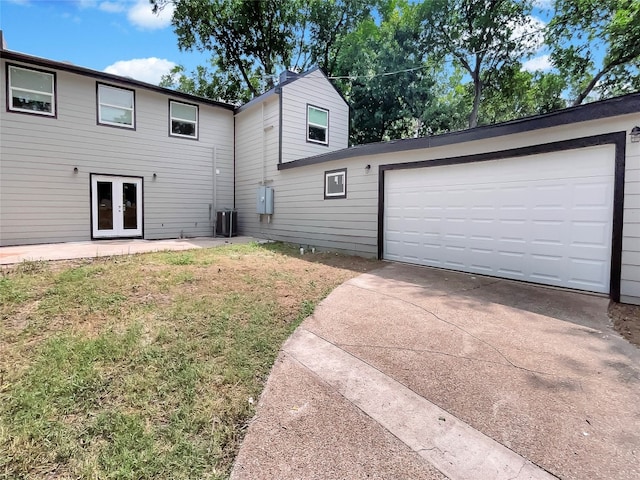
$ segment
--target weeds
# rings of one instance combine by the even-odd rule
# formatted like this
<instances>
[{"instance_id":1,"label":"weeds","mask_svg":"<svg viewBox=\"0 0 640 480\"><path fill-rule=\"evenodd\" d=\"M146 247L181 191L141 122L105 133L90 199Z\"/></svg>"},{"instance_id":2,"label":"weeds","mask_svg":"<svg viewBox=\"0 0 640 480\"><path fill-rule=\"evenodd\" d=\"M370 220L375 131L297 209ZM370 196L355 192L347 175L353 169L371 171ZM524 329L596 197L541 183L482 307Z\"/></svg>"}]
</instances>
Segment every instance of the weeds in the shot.
<instances>
[{"instance_id":1,"label":"weeds","mask_svg":"<svg viewBox=\"0 0 640 480\"><path fill-rule=\"evenodd\" d=\"M172 478L226 478L254 406L247 399L258 397L282 342L330 290L358 272L321 263L318 255L312 263L289 255L290 247L279 245L260 246L255 244L185 252L166 252L61 263L28 262L3 273L0 283L0 478Z\"/></svg>"}]
</instances>

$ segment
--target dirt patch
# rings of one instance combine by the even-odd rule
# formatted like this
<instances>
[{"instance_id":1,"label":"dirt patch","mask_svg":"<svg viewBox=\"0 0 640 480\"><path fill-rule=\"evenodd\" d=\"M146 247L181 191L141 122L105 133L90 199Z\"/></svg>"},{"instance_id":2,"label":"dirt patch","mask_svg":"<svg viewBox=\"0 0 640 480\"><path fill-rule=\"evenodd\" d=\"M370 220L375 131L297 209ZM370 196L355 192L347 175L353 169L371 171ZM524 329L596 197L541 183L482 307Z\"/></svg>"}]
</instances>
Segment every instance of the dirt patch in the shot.
<instances>
[{"instance_id":1,"label":"dirt patch","mask_svg":"<svg viewBox=\"0 0 640 480\"><path fill-rule=\"evenodd\" d=\"M612 320L615 330L631 343L640 347L640 306L634 305L623 304L611 302L609 306L609 315Z\"/></svg>"}]
</instances>

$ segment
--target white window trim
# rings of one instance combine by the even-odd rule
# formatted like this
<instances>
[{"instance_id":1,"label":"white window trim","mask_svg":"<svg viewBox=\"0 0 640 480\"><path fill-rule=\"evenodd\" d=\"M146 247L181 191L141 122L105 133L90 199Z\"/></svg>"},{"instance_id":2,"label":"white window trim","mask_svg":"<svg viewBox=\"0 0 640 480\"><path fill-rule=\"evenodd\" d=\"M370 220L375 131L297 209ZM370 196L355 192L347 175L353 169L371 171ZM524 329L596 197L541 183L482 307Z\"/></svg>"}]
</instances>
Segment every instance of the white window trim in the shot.
<instances>
[{"instance_id":1,"label":"white window trim","mask_svg":"<svg viewBox=\"0 0 640 480\"><path fill-rule=\"evenodd\" d=\"M347 169L340 169L338 170L326 171L324 174L325 178L324 187L324 195L325 199L338 198L346 198L347 194L347 185L346 180ZM342 192L329 193L329 182L333 180L333 178L337 176L342 176Z\"/></svg>"},{"instance_id":2,"label":"white window trim","mask_svg":"<svg viewBox=\"0 0 640 480\"><path fill-rule=\"evenodd\" d=\"M199 113L199 109L198 105L191 104L172 100L169 100L169 136L182 138L193 139L198 139L199 130L198 129ZM180 105L194 108L196 112L196 120L194 121L172 116L172 105L176 104ZM173 120L193 124L195 127L194 132L196 133L193 135L185 135L181 134L173 133L172 124Z\"/></svg>"},{"instance_id":3,"label":"white window trim","mask_svg":"<svg viewBox=\"0 0 640 480\"><path fill-rule=\"evenodd\" d=\"M98 123L104 125L113 126L122 128L135 129L135 91L130 89L99 83L98 82L97 94L98 116ZM125 107L118 105L101 102L101 87L125 91L131 94L133 107ZM131 112L131 125L120 123L107 121L102 119L101 110L102 106L119 109Z\"/></svg>"},{"instance_id":4,"label":"white window trim","mask_svg":"<svg viewBox=\"0 0 640 480\"><path fill-rule=\"evenodd\" d=\"M56 97L55 93L56 86L54 73L37 70L14 65L8 65L8 101L9 111L18 112L55 117L56 115ZM12 86L12 69L16 69L51 76L52 93L16 87ZM51 112L42 111L20 108L13 105L13 91L18 91L37 94L51 97Z\"/></svg>"},{"instance_id":5,"label":"white window trim","mask_svg":"<svg viewBox=\"0 0 640 480\"><path fill-rule=\"evenodd\" d=\"M308 142L313 143L324 145L329 145L329 110L311 105L307 105L307 119L306 138ZM312 108L319 111L327 113L327 126L315 123L310 121L310 117L309 113ZM325 129L326 132L325 137L325 141L316 140L309 137L309 126Z\"/></svg>"}]
</instances>

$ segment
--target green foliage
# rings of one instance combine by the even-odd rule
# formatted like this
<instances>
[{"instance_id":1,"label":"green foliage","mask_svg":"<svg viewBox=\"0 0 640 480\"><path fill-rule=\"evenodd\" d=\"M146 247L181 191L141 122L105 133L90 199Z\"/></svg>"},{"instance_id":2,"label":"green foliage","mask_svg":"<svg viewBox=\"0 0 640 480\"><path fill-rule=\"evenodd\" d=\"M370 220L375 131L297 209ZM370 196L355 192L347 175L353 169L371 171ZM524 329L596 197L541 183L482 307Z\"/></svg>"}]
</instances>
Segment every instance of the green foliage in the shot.
<instances>
[{"instance_id":1,"label":"green foliage","mask_svg":"<svg viewBox=\"0 0 640 480\"><path fill-rule=\"evenodd\" d=\"M422 44L425 52L431 52L443 60L450 60L464 69L471 78L473 86L472 105L467 126L472 127L477 125L480 106L484 89L492 82L499 71L505 68L509 68L534 51L538 44L533 33L535 27L529 14L531 7L530 1L496 0L433 0L424 3L419 10Z\"/></svg>"},{"instance_id":2,"label":"green foliage","mask_svg":"<svg viewBox=\"0 0 640 480\"><path fill-rule=\"evenodd\" d=\"M548 27L546 40L551 48L551 57L554 65L569 82L574 105L579 105L593 93L595 98L626 93L640 89L640 2L636 0L555 0L555 14ZM596 61L599 52L594 48L594 44L603 44L604 56L601 62Z\"/></svg>"},{"instance_id":3,"label":"green foliage","mask_svg":"<svg viewBox=\"0 0 640 480\"><path fill-rule=\"evenodd\" d=\"M547 27L533 16L534 0L339 0L149 0L157 9L168 3L175 4L173 23L180 48L211 52L211 61L188 74L180 65L162 79L163 86L218 100L241 104L274 86L277 74L286 69L301 71L318 64L332 80L351 106L350 144L358 144L440 133L552 111L566 106L569 95L574 105L587 99L606 98L640 90L640 2L636 0L556 0L554 16ZM534 73L523 70L523 63L546 45L555 69ZM599 44L605 50L602 64L597 63Z\"/></svg>"},{"instance_id":4,"label":"green foliage","mask_svg":"<svg viewBox=\"0 0 640 480\"><path fill-rule=\"evenodd\" d=\"M341 75L352 77L341 81L340 86L352 108L350 143L357 144L414 136L419 126L419 120L433 98L432 89L434 82L426 65L421 69L422 57L418 48L414 16L415 8L404 2L393 2L388 5L380 23L370 19L362 22L357 29L344 37L343 46L336 59L336 69ZM385 75L389 72L401 72L393 75Z\"/></svg>"}]
</instances>

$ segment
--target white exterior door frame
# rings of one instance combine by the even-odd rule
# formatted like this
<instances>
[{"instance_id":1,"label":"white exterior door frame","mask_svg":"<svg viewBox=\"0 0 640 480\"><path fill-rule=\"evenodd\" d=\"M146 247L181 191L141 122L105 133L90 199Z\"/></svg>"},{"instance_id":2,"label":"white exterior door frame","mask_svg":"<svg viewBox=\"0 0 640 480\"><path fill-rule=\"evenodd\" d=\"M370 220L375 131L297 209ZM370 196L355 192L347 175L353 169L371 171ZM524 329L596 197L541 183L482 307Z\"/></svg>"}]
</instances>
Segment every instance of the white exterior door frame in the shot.
<instances>
[{"instance_id":1,"label":"white exterior door frame","mask_svg":"<svg viewBox=\"0 0 640 480\"><path fill-rule=\"evenodd\" d=\"M91 174L91 208L92 238L130 238L143 236L143 177L131 177L96 174Z\"/></svg>"}]
</instances>

